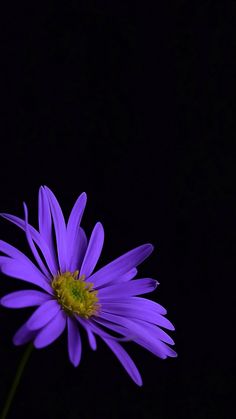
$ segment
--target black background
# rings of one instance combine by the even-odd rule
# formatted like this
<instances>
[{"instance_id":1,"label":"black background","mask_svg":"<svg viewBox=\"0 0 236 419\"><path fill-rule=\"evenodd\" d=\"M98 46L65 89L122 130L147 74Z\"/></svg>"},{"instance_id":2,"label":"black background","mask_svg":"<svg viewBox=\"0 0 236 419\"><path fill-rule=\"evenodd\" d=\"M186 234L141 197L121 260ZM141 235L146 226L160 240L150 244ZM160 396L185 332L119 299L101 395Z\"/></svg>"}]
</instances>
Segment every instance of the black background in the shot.
<instances>
[{"instance_id":1,"label":"black background","mask_svg":"<svg viewBox=\"0 0 236 419\"><path fill-rule=\"evenodd\" d=\"M167 307L169 319L176 325L175 339L178 358L161 361L137 346L125 344L141 371L145 386L139 388L135 386L112 354L100 340L95 354L89 349L85 336L81 364L76 370L68 362L65 336L49 347L33 354L18 391L9 418L160 418L232 418L234 352L232 346L233 336L232 317L235 298L229 287L233 274L230 265L233 254L229 239L235 239L234 205L232 181L234 156L225 143L234 136L233 114L235 43L235 24L233 7L226 8L224 2L179 2L174 5L166 4L155 8L149 4L131 7L125 3L114 5L104 2L85 7L78 6L76 2L45 10L15 8L3 15L1 42L0 95L1 108L0 121L0 167L1 197L0 210L23 216L22 200L29 205L31 223L37 223L37 195L39 186L44 183L53 189L67 217L76 197L84 190L88 195L88 207L82 224L89 234L95 222L101 220L105 228L105 245L100 265L136 246L148 242L154 243L155 252L139 270L146 275L157 278L161 285L150 297ZM12 335L32 310L12 311L1 308L0 313L0 402L4 400L23 350L12 345ZM1 238L29 253L23 233L6 221L1 221ZM1 276L1 295L22 287L18 281Z\"/></svg>"}]
</instances>

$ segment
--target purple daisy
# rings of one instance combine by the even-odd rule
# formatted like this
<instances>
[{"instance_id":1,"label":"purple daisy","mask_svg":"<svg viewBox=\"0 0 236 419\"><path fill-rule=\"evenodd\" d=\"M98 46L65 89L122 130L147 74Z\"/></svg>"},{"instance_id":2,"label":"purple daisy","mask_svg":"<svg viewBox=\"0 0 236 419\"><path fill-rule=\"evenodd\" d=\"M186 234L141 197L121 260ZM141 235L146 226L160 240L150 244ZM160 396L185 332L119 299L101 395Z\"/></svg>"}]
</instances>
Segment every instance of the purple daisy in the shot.
<instances>
[{"instance_id":1,"label":"purple daisy","mask_svg":"<svg viewBox=\"0 0 236 419\"><path fill-rule=\"evenodd\" d=\"M160 304L138 296L153 291L158 284L156 280L148 278L134 279L137 274L137 266L147 258L153 250L152 244L145 244L130 251L95 272L94 271L103 247L104 237L104 230L101 223L96 224L88 242L84 231L80 225L86 202L86 193L81 194L77 200L66 223L58 201L50 189L46 187L40 187L38 207L39 231L28 224L28 210L24 203L25 220L5 213L1 215L25 231L27 240L36 262L36 264L14 247L4 241L0 241L0 250L3 254L0 258L0 269L3 274L20 279L40 288L41 290L24 290L11 293L1 298L1 305L10 308L19 308L38 306L26 323L22 325L13 338L14 345L21 345L33 340L34 348L43 348L55 341L67 328L69 359L75 367L79 365L82 347L80 333L81 326L86 330L91 349L96 350L96 336L100 337L114 353L136 384L142 385L142 379L133 361L121 345L119 341L132 340L162 359L176 356L176 352L167 345L174 345L173 339L162 328L174 330L173 324L165 317L166 311Z\"/></svg>"}]
</instances>

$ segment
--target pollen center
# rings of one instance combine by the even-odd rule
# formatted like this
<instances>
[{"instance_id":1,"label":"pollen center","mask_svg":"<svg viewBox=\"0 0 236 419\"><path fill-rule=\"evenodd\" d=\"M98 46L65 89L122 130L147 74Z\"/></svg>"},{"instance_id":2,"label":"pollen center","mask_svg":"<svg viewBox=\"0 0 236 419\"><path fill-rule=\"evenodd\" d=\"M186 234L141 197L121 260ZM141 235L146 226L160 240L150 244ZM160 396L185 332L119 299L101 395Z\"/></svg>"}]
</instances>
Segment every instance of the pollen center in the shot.
<instances>
[{"instance_id":1,"label":"pollen center","mask_svg":"<svg viewBox=\"0 0 236 419\"><path fill-rule=\"evenodd\" d=\"M75 273L67 272L55 276L52 282L52 287L54 290L55 295L58 301L66 313L70 315L77 314L84 318L88 318L91 316L96 314L99 308L98 300L97 295L97 291L93 290L93 284L85 281L85 276L78 277L78 271L73 272Z\"/></svg>"}]
</instances>

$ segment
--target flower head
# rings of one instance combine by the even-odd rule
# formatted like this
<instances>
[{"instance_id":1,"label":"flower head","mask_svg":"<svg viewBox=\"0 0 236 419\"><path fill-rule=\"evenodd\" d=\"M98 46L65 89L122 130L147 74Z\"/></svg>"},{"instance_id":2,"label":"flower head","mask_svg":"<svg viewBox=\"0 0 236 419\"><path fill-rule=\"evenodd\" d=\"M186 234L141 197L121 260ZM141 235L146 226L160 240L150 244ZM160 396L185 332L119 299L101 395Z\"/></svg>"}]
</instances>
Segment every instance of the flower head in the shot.
<instances>
[{"instance_id":1,"label":"flower head","mask_svg":"<svg viewBox=\"0 0 236 419\"><path fill-rule=\"evenodd\" d=\"M85 233L80 225L86 203L86 193L81 194L77 200L66 223L58 201L50 189L45 186L40 188L38 209L39 227L38 231L28 223L28 210L24 203L25 220L5 213L2 216L15 224L24 231L35 261L34 263L20 251L4 241L0 241L0 271L4 274L28 282L39 288L13 292L1 298L1 305L10 308L37 307L29 319L16 333L13 339L14 345L21 345L32 340L36 348L43 348L55 341L67 327L69 359L74 366L78 366L81 358L81 346L80 327L85 329L92 349L96 350L96 337L99 336L111 349L132 378L138 385L142 384L141 377L133 361L120 343L121 341L132 340L161 358L176 356L176 352L167 345L174 345L173 339L161 328L174 330L173 326L165 316L166 311L160 304L138 296L155 290L158 282L149 278L134 279L137 274L137 266L149 256L153 249L152 245L148 244L136 248L126 253L97 271L95 269L103 247L104 237L104 230L101 223L96 224L88 241Z\"/></svg>"}]
</instances>

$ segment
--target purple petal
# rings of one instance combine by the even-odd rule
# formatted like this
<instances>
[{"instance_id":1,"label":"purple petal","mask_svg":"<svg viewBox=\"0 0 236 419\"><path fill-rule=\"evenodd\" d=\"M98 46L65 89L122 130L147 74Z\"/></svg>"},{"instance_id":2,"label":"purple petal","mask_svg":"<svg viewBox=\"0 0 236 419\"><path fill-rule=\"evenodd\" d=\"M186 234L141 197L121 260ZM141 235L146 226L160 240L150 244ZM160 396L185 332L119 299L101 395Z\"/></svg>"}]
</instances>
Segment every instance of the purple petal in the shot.
<instances>
[{"instance_id":1,"label":"purple petal","mask_svg":"<svg viewBox=\"0 0 236 419\"><path fill-rule=\"evenodd\" d=\"M26 204L24 203L25 223L25 230L28 243L33 254L41 270L47 278L51 279L51 275L50 275L41 258L32 239L28 223L28 210Z\"/></svg>"},{"instance_id":2,"label":"purple petal","mask_svg":"<svg viewBox=\"0 0 236 419\"><path fill-rule=\"evenodd\" d=\"M81 357L81 349L82 351L81 339L79 330L78 326L76 322L73 318L68 317L67 319L68 331L68 346L69 358L72 364L76 367L79 365Z\"/></svg>"},{"instance_id":3,"label":"purple petal","mask_svg":"<svg viewBox=\"0 0 236 419\"><path fill-rule=\"evenodd\" d=\"M152 292L157 287L158 283L156 280L148 278L144 278L142 279L138 279L123 283L116 285L112 285L98 290L98 297L101 302L112 299L123 298L128 298L126 297Z\"/></svg>"},{"instance_id":4,"label":"purple petal","mask_svg":"<svg viewBox=\"0 0 236 419\"><path fill-rule=\"evenodd\" d=\"M13 259L9 259L9 261L7 261L1 265L1 272L5 274L6 275L28 282L38 286L46 291L50 294L52 294L52 289L50 285L48 284L47 279L39 270L37 267L32 264L20 263L20 262Z\"/></svg>"},{"instance_id":5,"label":"purple petal","mask_svg":"<svg viewBox=\"0 0 236 419\"><path fill-rule=\"evenodd\" d=\"M78 270L80 271L81 266L87 247L87 238L83 229L80 227L77 231L77 238L75 239L76 245L75 244L72 250L71 248L70 262L68 262L68 270L71 272Z\"/></svg>"},{"instance_id":6,"label":"purple petal","mask_svg":"<svg viewBox=\"0 0 236 419\"><path fill-rule=\"evenodd\" d=\"M126 327L119 325L116 324L99 317L94 317L93 322L96 323L97 327L99 324L99 329L102 326L115 332L126 337L126 341L130 340L131 341L133 340L134 334L133 332L129 331L130 330ZM101 332L97 331L97 334L100 335L100 333ZM119 337L118 340L120 339Z\"/></svg>"},{"instance_id":7,"label":"purple petal","mask_svg":"<svg viewBox=\"0 0 236 419\"><path fill-rule=\"evenodd\" d=\"M114 353L125 369L130 376L133 380L138 386L142 386L142 379L140 374L136 366L133 361L128 354L120 344L114 340L110 339L107 339L103 338L104 341L108 346Z\"/></svg>"},{"instance_id":8,"label":"purple petal","mask_svg":"<svg viewBox=\"0 0 236 419\"><path fill-rule=\"evenodd\" d=\"M151 244L147 244L136 248L128 252L102 268L91 276L90 281L95 284L95 287L99 287L120 277L125 274L133 268L140 264L142 262L150 255L153 250L153 246Z\"/></svg>"},{"instance_id":9,"label":"purple petal","mask_svg":"<svg viewBox=\"0 0 236 419\"><path fill-rule=\"evenodd\" d=\"M55 256L54 246L50 249L49 246L35 228L29 225L29 227L32 237L34 241L38 246L42 252L43 255L51 272L54 276L58 271L58 264L56 259ZM25 221L20 218L10 214L1 213L0 216L1 216L16 225L24 231L25 231Z\"/></svg>"},{"instance_id":10,"label":"purple petal","mask_svg":"<svg viewBox=\"0 0 236 419\"><path fill-rule=\"evenodd\" d=\"M22 345L34 339L36 334L36 332L34 331L30 331L27 326L27 323L26 323L22 325L15 334L13 338L13 344L17 346Z\"/></svg>"},{"instance_id":11,"label":"purple petal","mask_svg":"<svg viewBox=\"0 0 236 419\"><path fill-rule=\"evenodd\" d=\"M150 324L146 322L138 320L135 320L135 324L140 325L140 326L145 328L145 330L149 332L151 337L151 339L155 339L160 340L171 345L175 345L173 340L169 335L156 325ZM112 330L125 336L130 340L134 340L137 336L136 333L132 332L133 331L128 329L132 327L130 323L125 323L126 327L115 324L109 321L98 317L93 319L95 322L100 324L107 328ZM138 328L138 332L140 333L140 328Z\"/></svg>"},{"instance_id":12,"label":"purple petal","mask_svg":"<svg viewBox=\"0 0 236 419\"><path fill-rule=\"evenodd\" d=\"M175 352L161 341L159 337L148 327L149 323L146 323L126 318L121 316L105 313L101 313L96 319L96 321L100 322L104 320L121 326L127 329L127 336L135 342L142 346L159 357L164 359L168 356L176 356ZM111 327L112 330L112 325L107 325L107 327Z\"/></svg>"},{"instance_id":13,"label":"purple petal","mask_svg":"<svg viewBox=\"0 0 236 419\"><path fill-rule=\"evenodd\" d=\"M153 337L171 345L173 345L175 344L172 338L165 332L159 327L155 325L148 323L144 321L138 320L135 321L142 326L147 330L148 330Z\"/></svg>"},{"instance_id":14,"label":"purple petal","mask_svg":"<svg viewBox=\"0 0 236 419\"><path fill-rule=\"evenodd\" d=\"M1 270L1 269L4 264L10 262L8 261L12 261L13 260L9 257L4 256L0 256L0 272Z\"/></svg>"},{"instance_id":15,"label":"purple petal","mask_svg":"<svg viewBox=\"0 0 236 419\"><path fill-rule=\"evenodd\" d=\"M102 329L100 325L96 324L100 322L95 322L96 319L84 320L80 318L77 316L76 318L81 325L87 330L89 329L94 333L95 333L101 337L107 338L110 339L114 339L117 341L124 341L131 340L124 337L117 337L110 334L103 329Z\"/></svg>"},{"instance_id":16,"label":"purple petal","mask_svg":"<svg viewBox=\"0 0 236 419\"><path fill-rule=\"evenodd\" d=\"M45 186L45 188L50 204L51 212L54 224L57 246L59 264L61 272L65 272L67 269L67 256L66 249L67 245L66 236L66 226L63 214L60 206L55 196L49 188Z\"/></svg>"},{"instance_id":17,"label":"purple petal","mask_svg":"<svg viewBox=\"0 0 236 419\"><path fill-rule=\"evenodd\" d=\"M41 304L41 305L33 314L29 319L27 323L27 326L29 330L35 330L39 329L43 327L51 321L57 314L60 310L60 306L56 300L50 300Z\"/></svg>"},{"instance_id":18,"label":"purple petal","mask_svg":"<svg viewBox=\"0 0 236 419\"><path fill-rule=\"evenodd\" d=\"M95 351L97 349L97 345L95 336L91 329L90 322L90 321L82 319L83 318L76 317L77 321L83 326L87 333L88 339L91 349Z\"/></svg>"},{"instance_id":19,"label":"purple petal","mask_svg":"<svg viewBox=\"0 0 236 419\"><path fill-rule=\"evenodd\" d=\"M129 281L134 278L137 274L138 271L135 267L128 272L124 274L119 277L118 277L111 281L107 282L104 286L119 284L120 283Z\"/></svg>"},{"instance_id":20,"label":"purple petal","mask_svg":"<svg viewBox=\"0 0 236 419\"><path fill-rule=\"evenodd\" d=\"M48 293L47 295L46 293L34 290L25 290L21 291L17 291L4 296L0 301L0 304L5 307L10 308L19 308L35 306L39 305L46 301L50 299L51 298Z\"/></svg>"},{"instance_id":21,"label":"purple petal","mask_svg":"<svg viewBox=\"0 0 236 419\"><path fill-rule=\"evenodd\" d=\"M48 246L52 255L53 255L53 260L55 263L56 259L54 244L52 226L52 219L50 209L50 207L47 195L43 187L41 186L39 190L38 203L38 210L39 226L39 230L42 238L44 239ZM57 262L55 264L57 267Z\"/></svg>"},{"instance_id":22,"label":"purple petal","mask_svg":"<svg viewBox=\"0 0 236 419\"><path fill-rule=\"evenodd\" d=\"M42 330L40 330L36 337L34 341L34 346L39 349L45 347L49 345L57 339L63 332L65 328L66 324L66 316L65 312L61 310L57 314Z\"/></svg>"},{"instance_id":23,"label":"purple petal","mask_svg":"<svg viewBox=\"0 0 236 419\"><path fill-rule=\"evenodd\" d=\"M14 259L20 263L22 263L32 265L34 266L30 259L26 256L20 251L14 247L7 243L1 240L0 241L0 251L4 253L8 256Z\"/></svg>"},{"instance_id":24,"label":"purple petal","mask_svg":"<svg viewBox=\"0 0 236 419\"><path fill-rule=\"evenodd\" d=\"M89 342L91 349L95 351L97 349L97 345L95 336L93 332L92 333L91 329L87 328L87 333Z\"/></svg>"},{"instance_id":25,"label":"purple petal","mask_svg":"<svg viewBox=\"0 0 236 419\"><path fill-rule=\"evenodd\" d=\"M67 228L67 239L68 247L67 251L68 269L71 269L69 268L72 262L75 252L77 255L78 239L80 234L80 224L83 214L86 205L87 197L85 193L82 193L77 200L72 210L68 221Z\"/></svg>"},{"instance_id":26,"label":"purple petal","mask_svg":"<svg viewBox=\"0 0 236 419\"><path fill-rule=\"evenodd\" d=\"M134 342L135 342L149 351L155 355L162 359L166 359L168 357L175 357L178 355L177 354L173 349L168 347L165 343L159 340L156 341L148 340L146 336L142 337L141 336L136 338L135 337Z\"/></svg>"},{"instance_id":27,"label":"purple petal","mask_svg":"<svg viewBox=\"0 0 236 419\"><path fill-rule=\"evenodd\" d=\"M118 304L108 303L102 303L102 312L106 312L114 314L121 315L128 318L133 318L143 320L160 326L170 330L174 330L174 327L170 321L157 312L157 310L152 308L147 309L146 305L142 306L141 300L139 304L130 302L130 305L121 302Z\"/></svg>"},{"instance_id":28,"label":"purple petal","mask_svg":"<svg viewBox=\"0 0 236 419\"><path fill-rule=\"evenodd\" d=\"M87 250L81 267L80 275L85 275L86 279L90 276L94 269L100 256L102 249L104 241L104 231L103 227L101 223L97 223L94 228L90 238Z\"/></svg>"},{"instance_id":29,"label":"purple petal","mask_svg":"<svg viewBox=\"0 0 236 419\"><path fill-rule=\"evenodd\" d=\"M138 269L134 268L132 269L128 272L121 276L118 280L118 282L125 282L130 280L134 278L137 274L137 270Z\"/></svg>"},{"instance_id":30,"label":"purple petal","mask_svg":"<svg viewBox=\"0 0 236 419\"><path fill-rule=\"evenodd\" d=\"M163 306L158 303L148 299L146 299L142 297L137 297L131 296L133 297L129 297L126 299L122 298L122 304L125 304L131 307L133 307L138 306L138 307L142 306L144 310L153 310L163 315L167 314L166 310ZM119 305L120 305L121 299L119 298L114 297L114 299L110 299L103 302L106 302L110 304Z\"/></svg>"}]
</instances>

